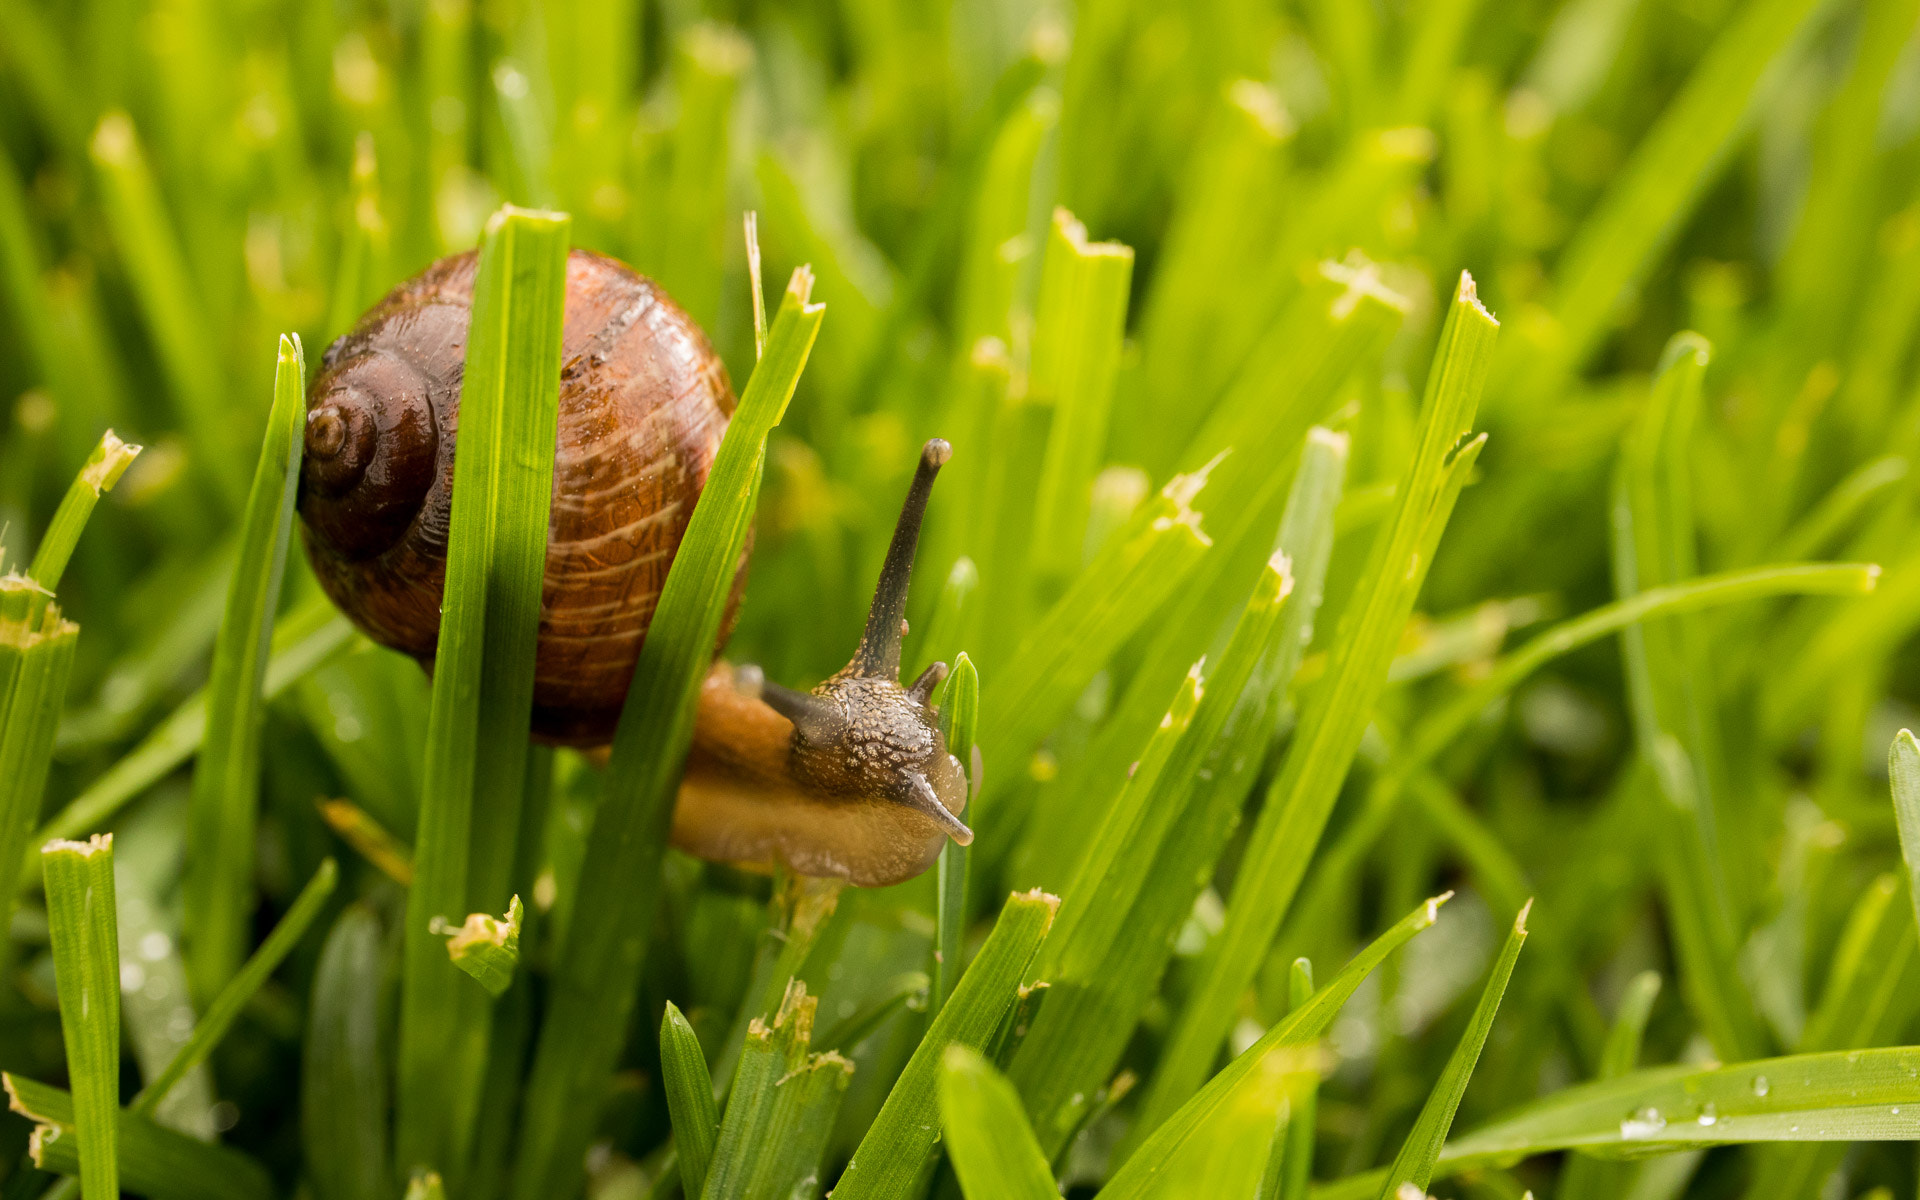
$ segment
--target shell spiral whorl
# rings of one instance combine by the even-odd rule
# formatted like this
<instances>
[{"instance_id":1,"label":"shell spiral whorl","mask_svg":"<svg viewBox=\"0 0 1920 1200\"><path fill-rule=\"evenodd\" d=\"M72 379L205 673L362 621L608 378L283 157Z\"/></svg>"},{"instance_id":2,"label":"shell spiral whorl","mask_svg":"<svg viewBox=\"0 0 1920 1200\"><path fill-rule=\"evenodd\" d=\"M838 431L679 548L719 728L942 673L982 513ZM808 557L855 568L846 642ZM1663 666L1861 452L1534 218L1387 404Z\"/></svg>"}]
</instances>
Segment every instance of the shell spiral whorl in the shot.
<instances>
[{"instance_id":1,"label":"shell spiral whorl","mask_svg":"<svg viewBox=\"0 0 1920 1200\"><path fill-rule=\"evenodd\" d=\"M554 482L536 668L533 730L546 740L593 745L611 737L654 605L736 403L726 372L701 331L655 284L614 260L576 249L569 255ZM388 295L327 351L311 384L298 506L310 559L326 592L371 639L430 664L436 648L445 567L459 396L477 256L470 253L441 260ZM736 604L745 574L744 556L733 593Z\"/></svg>"}]
</instances>

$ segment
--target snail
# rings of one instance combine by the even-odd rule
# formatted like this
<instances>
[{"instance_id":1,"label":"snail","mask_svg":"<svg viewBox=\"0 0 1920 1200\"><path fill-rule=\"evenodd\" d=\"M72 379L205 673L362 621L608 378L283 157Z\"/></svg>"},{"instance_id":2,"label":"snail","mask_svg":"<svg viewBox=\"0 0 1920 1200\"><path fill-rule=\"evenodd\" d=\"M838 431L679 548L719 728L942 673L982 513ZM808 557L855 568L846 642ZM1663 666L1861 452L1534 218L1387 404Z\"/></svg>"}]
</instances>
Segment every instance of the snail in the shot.
<instances>
[{"instance_id":1,"label":"snail","mask_svg":"<svg viewBox=\"0 0 1920 1200\"><path fill-rule=\"evenodd\" d=\"M726 372L701 330L656 284L611 258L575 249L567 262L557 447L536 659L532 733L543 741L590 748L610 742L653 609L736 402ZM848 666L809 693L780 687L755 668L717 658L699 693L694 735L672 825L674 845L706 859L769 866L876 887L910 878L931 864L948 838L967 845L965 773L945 745L931 696L948 669L938 662L905 687L898 681L904 610L922 516L948 444L935 438L925 445L890 544L862 638ZM308 556L326 593L370 639L431 666L436 647L448 539L459 394L477 258L469 253L443 259L391 292L327 350L309 388L297 508ZM750 543L736 574L716 654L726 641L744 587Z\"/></svg>"}]
</instances>

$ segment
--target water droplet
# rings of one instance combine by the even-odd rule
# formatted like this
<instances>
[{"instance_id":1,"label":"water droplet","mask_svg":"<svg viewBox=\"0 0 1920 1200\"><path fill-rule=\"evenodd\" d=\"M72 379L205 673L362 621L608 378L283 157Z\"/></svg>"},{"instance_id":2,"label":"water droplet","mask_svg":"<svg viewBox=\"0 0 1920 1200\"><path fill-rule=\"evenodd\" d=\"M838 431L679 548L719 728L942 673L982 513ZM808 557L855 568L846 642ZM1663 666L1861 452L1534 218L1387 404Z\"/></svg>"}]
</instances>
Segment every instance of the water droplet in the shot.
<instances>
[{"instance_id":1,"label":"water droplet","mask_svg":"<svg viewBox=\"0 0 1920 1200\"><path fill-rule=\"evenodd\" d=\"M1901 1109L1897 1106L1891 1108L1890 1115L1896 1116L1900 1115Z\"/></svg>"},{"instance_id":2,"label":"water droplet","mask_svg":"<svg viewBox=\"0 0 1920 1200\"><path fill-rule=\"evenodd\" d=\"M1667 1122L1662 1113L1656 1108L1649 1106L1638 1110L1631 1116L1621 1122L1620 1133L1623 1140L1639 1140L1653 1137L1664 1129Z\"/></svg>"},{"instance_id":3,"label":"water droplet","mask_svg":"<svg viewBox=\"0 0 1920 1200\"><path fill-rule=\"evenodd\" d=\"M1770 1085L1765 1075L1758 1075L1753 1079L1752 1089L1755 1096L1760 1097L1766 1097L1770 1091Z\"/></svg>"},{"instance_id":4,"label":"water droplet","mask_svg":"<svg viewBox=\"0 0 1920 1200\"><path fill-rule=\"evenodd\" d=\"M1718 1123L1717 1107L1709 1101L1701 1110L1697 1118L1697 1124L1702 1127L1711 1127Z\"/></svg>"},{"instance_id":5,"label":"water droplet","mask_svg":"<svg viewBox=\"0 0 1920 1200\"><path fill-rule=\"evenodd\" d=\"M1798 1133L1800 1128L1797 1124L1790 1126L1789 1133Z\"/></svg>"}]
</instances>

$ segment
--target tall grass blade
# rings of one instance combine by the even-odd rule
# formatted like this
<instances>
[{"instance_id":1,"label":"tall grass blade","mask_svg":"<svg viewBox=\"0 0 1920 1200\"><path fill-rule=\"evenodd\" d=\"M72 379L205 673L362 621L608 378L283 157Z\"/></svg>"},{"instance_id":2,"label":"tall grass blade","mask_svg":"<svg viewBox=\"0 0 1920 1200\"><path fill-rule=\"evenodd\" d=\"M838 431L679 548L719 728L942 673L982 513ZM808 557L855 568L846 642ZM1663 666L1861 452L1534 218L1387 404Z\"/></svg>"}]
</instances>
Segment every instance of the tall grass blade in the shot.
<instances>
[{"instance_id":1,"label":"tall grass blade","mask_svg":"<svg viewBox=\"0 0 1920 1200\"><path fill-rule=\"evenodd\" d=\"M388 1200L394 1187L389 1144L389 1083L381 1018L380 992L385 957L379 920L368 906L358 903L342 912L328 935L315 974L308 1017L301 1078L301 1131L307 1177L318 1200Z\"/></svg>"},{"instance_id":2,"label":"tall grass blade","mask_svg":"<svg viewBox=\"0 0 1920 1200\"><path fill-rule=\"evenodd\" d=\"M1893 740L1888 752L1888 768L1893 807L1899 834L1901 853L1908 872L1908 896L1914 908L1916 928L1920 928L1920 745L1910 730L1902 729Z\"/></svg>"},{"instance_id":3,"label":"tall grass blade","mask_svg":"<svg viewBox=\"0 0 1920 1200\"><path fill-rule=\"evenodd\" d=\"M112 834L96 835L87 843L53 842L42 849L49 922L56 974L62 1033L73 1094L71 1123L79 1142L78 1173L86 1200L114 1200L119 1194L120 963L114 893Z\"/></svg>"},{"instance_id":4,"label":"tall grass blade","mask_svg":"<svg viewBox=\"0 0 1920 1200\"><path fill-rule=\"evenodd\" d=\"M807 995L805 985L796 979L787 989L771 1025L757 1017L749 1026L737 1075L715 1145L703 1197L707 1200L778 1200L798 1194L810 1194L817 1185L821 1158L841 1099L854 1068L852 1062L834 1053L808 1053L817 1000Z\"/></svg>"},{"instance_id":5,"label":"tall grass blade","mask_svg":"<svg viewBox=\"0 0 1920 1200\"><path fill-rule=\"evenodd\" d=\"M458 1179L469 1150L487 1048L487 998L454 968L431 922L505 907L512 846L518 833L555 449L569 217L507 208L492 217L481 249L461 393L459 454L455 466L447 564L427 741L423 794L414 854L415 880L408 894L396 1081L396 1155L401 1169L433 1168Z\"/></svg>"},{"instance_id":6,"label":"tall grass blade","mask_svg":"<svg viewBox=\"0 0 1920 1200\"><path fill-rule=\"evenodd\" d=\"M1028 1123L1016 1089L975 1050L961 1045L951 1045L944 1051L939 1088L941 1117L947 1150L965 1195L972 1200L1051 1200L1059 1195L1055 1179Z\"/></svg>"},{"instance_id":7,"label":"tall grass blade","mask_svg":"<svg viewBox=\"0 0 1920 1200\"><path fill-rule=\"evenodd\" d=\"M673 1128L678 1157L680 1177L687 1196L701 1197L718 1130L719 1116L705 1056L694 1030L676 1005L667 1002L660 1029L660 1049L663 1088Z\"/></svg>"},{"instance_id":8,"label":"tall grass blade","mask_svg":"<svg viewBox=\"0 0 1920 1200\"><path fill-rule=\"evenodd\" d=\"M39 874L39 868L28 869L29 857L41 843L30 836L40 809L80 631L38 585L17 575L0 578L0 917L10 920L20 883Z\"/></svg>"},{"instance_id":9,"label":"tall grass blade","mask_svg":"<svg viewBox=\"0 0 1920 1200\"><path fill-rule=\"evenodd\" d=\"M100 496L111 490L143 447L126 443L108 430L66 493L36 551L26 574L50 593L57 589L71 556Z\"/></svg>"},{"instance_id":10,"label":"tall grass blade","mask_svg":"<svg viewBox=\"0 0 1920 1200\"><path fill-rule=\"evenodd\" d=\"M1526 921L1531 901L1518 912L1512 928L1463 1035L1389 1169L1380 1192L1381 1200L1392 1200L1402 1185L1410 1183L1422 1191L1431 1180L1448 1132L1492 1026L1527 935Z\"/></svg>"},{"instance_id":11,"label":"tall grass blade","mask_svg":"<svg viewBox=\"0 0 1920 1200\"><path fill-rule=\"evenodd\" d=\"M1134 255L1132 249L1115 242L1088 242L1085 227L1063 208L1054 213L1045 252L1035 316L1030 384L1032 395L1054 408L1045 457L1037 485L1029 547L1036 579L1069 579L1081 567L1092 484L1106 443L1114 382L1120 355Z\"/></svg>"},{"instance_id":12,"label":"tall grass blade","mask_svg":"<svg viewBox=\"0 0 1920 1200\"><path fill-rule=\"evenodd\" d=\"M981 1050L1000 1026L1060 906L1057 898L1037 891L1009 896L992 933L964 974L952 996L933 1021L901 1073L834 1188L838 1200L894 1196L912 1187L939 1135L938 1091L942 1057L950 1045Z\"/></svg>"},{"instance_id":13,"label":"tall grass blade","mask_svg":"<svg viewBox=\"0 0 1920 1200\"><path fill-rule=\"evenodd\" d=\"M1661 1154L1684 1149L1755 1142L1912 1141L1920 1129L1920 1048L1899 1047L1772 1058L1705 1068L1681 1065L1643 1069L1615 1079L1574 1086L1525 1106L1449 1143L1438 1158L1435 1180L1482 1167L1516 1163L1532 1155L1571 1149L1630 1155ZM1385 1171L1345 1178L1315 1193L1323 1200L1351 1200L1378 1195Z\"/></svg>"},{"instance_id":14,"label":"tall grass blade","mask_svg":"<svg viewBox=\"0 0 1920 1200\"><path fill-rule=\"evenodd\" d=\"M237 514L246 509L248 496L241 439L237 438L226 385L217 356L204 352L203 337L211 327L183 247L167 213L159 189L130 115L116 110L102 117L88 145L102 197L106 222L129 274L143 318L149 327L173 404L192 435L197 471L227 511Z\"/></svg>"},{"instance_id":15,"label":"tall grass blade","mask_svg":"<svg viewBox=\"0 0 1920 1200\"><path fill-rule=\"evenodd\" d=\"M1597 1077L1604 1080L1626 1075L1637 1068L1647 1023L1663 982L1658 972L1644 970L1631 981L1622 996L1604 1045ZM1557 1182L1561 1200L1608 1200L1620 1194L1627 1183L1627 1173L1620 1164L1585 1156L1570 1156Z\"/></svg>"},{"instance_id":16,"label":"tall grass blade","mask_svg":"<svg viewBox=\"0 0 1920 1200\"><path fill-rule=\"evenodd\" d=\"M299 337L281 337L268 428L242 516L239 557L216 644L208 691L207 717L191 795L184 897L184 923L189 979L197 999L206 1003L230 981L243 955L252 912L254 851L259 801L264 680L287 555L302 452L305 411L305 360Z\"/></svg>"},{"instance_id":17,"label":"tall grass blade","mask_svg":"<svg viewBox=\"0 0 1920 1200\"><path fill-rule=\"evenodd\" d=\"M1321 1037L1359 986L1387 957L1437 920L1439 908L1451 897L1451 893L1429 899L1364 948L1331 979L1219 1072L1146 1138L1124 1164L1115 1171L1099 1194L1100 1200L1132 1200L1157 1193L1189 1142L1202 1134L1271 1053L1283 1048L1301 1046Z\"/></svg>"},{"instance_id":18,"label":"tall grass blade","mask_svg":"<svg viewBox=\"0 0 1920 1200\"><path fill-rule=\"evenodd\" d=\"M1383 532L1331 649L1327 681L1313 695L1251 837L1223 928L1210 950L1204 978L1182 1013L1155 1092L1161 1108L1172 1108L1197 1090L1227 1030L1237 1001L1256 971L1301 881L1385 680L1392 655L1458 491L1477 451L1475 442L1456 452L1457 443L1470 429L1498 326L1478 301L1471 278L1462 273L1430 372L1417 452L1401 482L1397 510L1388 531Z\"/></svg>"},{"instance_id":19,"label":"tall grass blade","mask_svg":"<svg viewBox=\"0 0 1920 1200\"><path fill-rule=\"evenodd\" d=\"M768 433L784 414L819 329L824 309L808 302L812 275L801 269L792 278L767 339L766 351L739 402L662 590L615 737L606 785L587 846L572 916L554 962L552 1001L540 1034L526 1092L520 1151L511 1193L518 1200L538 1200L571 1190L601 1102L626 1031L658 893L658 878L680 772L690 740L693 702L704 679L758 494Z\"/></svg>"},{"instance_id":20,"label":"tall grass blade","mask_svg":"<svg viewBox=\"0 0 1920 1200\"><path fill-rule=\"evenodd\" d=\"M936 1016L952 993L964 969L964 939L968 900L968 872L970 848L950 841L942 849L937 865L936 942L929 1011ZM979 680L976 668L963 650L957 657L941 704L942 731L950 752L956 755L967 775L969 800L978 795L975 741L979 703Z\"/></svg>"}]
</instances>

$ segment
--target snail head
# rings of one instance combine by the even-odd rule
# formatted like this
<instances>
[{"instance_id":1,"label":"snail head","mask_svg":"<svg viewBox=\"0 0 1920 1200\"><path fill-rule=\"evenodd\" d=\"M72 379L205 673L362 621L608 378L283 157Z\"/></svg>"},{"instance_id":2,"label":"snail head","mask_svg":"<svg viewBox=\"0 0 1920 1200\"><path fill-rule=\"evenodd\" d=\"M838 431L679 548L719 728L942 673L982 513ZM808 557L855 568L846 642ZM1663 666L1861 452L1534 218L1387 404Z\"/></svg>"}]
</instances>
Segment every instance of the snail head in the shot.
<instances>
[{"instance_id":1,"label":"snail head","mask_svg":"<svg viewBox=\"0 0 1920 1200\"><path fill-rule=\"evenodd\" d=\"M762 700L794 724L791 761L796 778L825 792L890 801L920 811L958 844L970 844L973 834L958 816L967 799L966 776L944 742L931 694L949 672L946 663L934 663L908 687L898 682L906 600L920 529L934 478L951 453L949 443L935 438L926 443L890 543L862 638L849 664L809 694L758 680Z\"/></svg>"},{"instance_id":2,"label":"snail head","mask_svg":"<svg viewBox=\"0 0 1920 1200\"><path fill-rule=\"evenodd\" d=\"M333 364L315 380L310 392L301 474L300 513L314 536L343 558L356 560L377 556L398 542L418 513L438 474L438 432L427 378L419 369L387 350L373 350Z\"/></svg>"}]
</instances>

